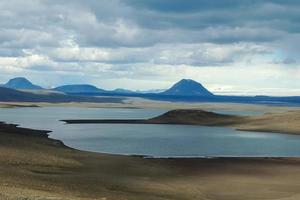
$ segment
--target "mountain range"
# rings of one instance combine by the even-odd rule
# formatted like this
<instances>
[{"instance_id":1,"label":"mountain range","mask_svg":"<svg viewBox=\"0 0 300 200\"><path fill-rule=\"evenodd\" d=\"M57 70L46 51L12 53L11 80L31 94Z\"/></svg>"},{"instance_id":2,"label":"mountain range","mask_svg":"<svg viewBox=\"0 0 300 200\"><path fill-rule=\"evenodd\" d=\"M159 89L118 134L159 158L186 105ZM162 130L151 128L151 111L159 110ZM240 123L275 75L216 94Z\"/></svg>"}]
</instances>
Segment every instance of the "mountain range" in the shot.
<instances>
[{"instance_id":1,"label":"mountain range","mask_svg":"<svg viewBox=\"0 0 300 200\"><path fill-rule=\"evenodd\" d=\"M92 85L84 84L65 85L61 86L51 89L52 91L56 91L65 93L70 94L78 94L82 95L87 94L131 94L131 95L136 94L144 94L153 93L162 95L175 96L212 96L214 95L199 83L190 79L182 79L171 87L170 89L164 91L156 90L152 90L147 92L139 91L133 91L121 88L116 89L111 91L102 89ZM30 82L30 81L23 77L18 77L10 80L2 86L7 88L21 90L43 90L43 88Z\"/></svg>"},{"instance_id":2,"label":"mountain range","mask_svg":"<svg viewBox=\"0 0 300 200\"><path fill-rule=\"evenodd\" d=\"M109 97L96 97L82 96L70 95L58 93L47 93L41 94L22 91L3 87L0 87L0 101L3 102L48 102L52 103L73 102L85 102L106 103L121 103L123 100L123 98Z\"/></svg>"},{"instance_id":3,"label":"mountain range","mask_svg":"<svg viewBox=\"0 0 300 200\"><path fill-rule=\"evenodd\" d=\"M79 85L67 85L61 86L48 90L32 83L25 78L20 77L9 80L6 84L0 85L0 101L40 102L111 102L109 103L120 102L126 97L138 97L155 100L168 101L193 102L219 102L248 103L271 104L300 104L300 96L288 97L255 96L241 96L219 95L215 95L206 89L204 86L197 82L189 79L185 79L181 80L165 91L160 91L144 93L145 92L136 92L120 88L111 91L98 88L96 86L83 84Z\"/></svg>"}]
</instances>

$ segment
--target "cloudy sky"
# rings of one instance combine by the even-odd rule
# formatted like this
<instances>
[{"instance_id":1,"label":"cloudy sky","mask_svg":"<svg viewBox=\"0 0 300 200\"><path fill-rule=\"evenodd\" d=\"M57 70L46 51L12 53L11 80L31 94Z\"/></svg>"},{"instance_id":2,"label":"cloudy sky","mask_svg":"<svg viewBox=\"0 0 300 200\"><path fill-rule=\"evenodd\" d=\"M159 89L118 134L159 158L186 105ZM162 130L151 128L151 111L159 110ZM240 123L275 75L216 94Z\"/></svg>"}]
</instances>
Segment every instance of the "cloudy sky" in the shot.
<instances>
[{"instance_id":1,"label":"cloudy sky","mask_svg":"<svg viewBox=\"0 0 300 200\"><path fill-rule=\"evenodd\" d=\"M5 82L9 79L16 76L24 76L36 83L46 87L51 87L63 84L84 83L94 84L101 88L110 89L119 87L141 90L167 88L173 83L183 78L190 78L200 82L215 93L232 94L300 95L300 0L182 0L67 0L10 0L0 2L0 82Z\"/></svg>"}]
</instances>

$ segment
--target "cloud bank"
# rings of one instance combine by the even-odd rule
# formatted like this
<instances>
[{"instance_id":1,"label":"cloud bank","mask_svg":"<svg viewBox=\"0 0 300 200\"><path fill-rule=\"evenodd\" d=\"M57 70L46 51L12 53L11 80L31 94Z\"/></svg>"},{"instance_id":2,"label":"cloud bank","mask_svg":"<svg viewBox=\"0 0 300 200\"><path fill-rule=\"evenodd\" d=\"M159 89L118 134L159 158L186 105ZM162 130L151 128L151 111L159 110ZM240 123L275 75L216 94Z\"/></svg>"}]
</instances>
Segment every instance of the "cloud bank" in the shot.
<instances>
[{"instance_id":1,"label":"cloud bank","mask_svg":"<svg viewBox=\"0 0 300 200\"><path fill-rule=\"evenodd\" d=\"M166 88L173 82L183 78L191 78L201 82L214 92L237 94L257 94L300 95L299 89L300 31L300 2L296 0L255 0L251 1L241 0L216 1L202 0L151 0L147 1L133 0L112 0L108 1L100 0L73 1L51 0L11 0L0 2L0 73L0 80L3 82L14 76L26 76L44 87L49 87L62 84L79 83L91 83L109 89L122 86L132 89L143 89Z\"/></svg>"}]
</instances>

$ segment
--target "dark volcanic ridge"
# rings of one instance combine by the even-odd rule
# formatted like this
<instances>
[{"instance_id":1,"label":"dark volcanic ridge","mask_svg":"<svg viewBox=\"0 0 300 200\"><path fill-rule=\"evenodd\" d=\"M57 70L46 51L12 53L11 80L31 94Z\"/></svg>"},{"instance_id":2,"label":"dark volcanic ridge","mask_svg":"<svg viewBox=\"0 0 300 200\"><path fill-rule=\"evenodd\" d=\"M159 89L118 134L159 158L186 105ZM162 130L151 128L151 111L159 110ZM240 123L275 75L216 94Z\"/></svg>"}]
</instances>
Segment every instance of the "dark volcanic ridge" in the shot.
<instances>
[{"instance_id":1,"label":"dark volcanic ridge","mask_svg":"<svg viewBox=\"0 0 300 200\"><path fill-rule=\"evenodd\" d=\"M154 118L148 119L127 119L129 120L123 119L120 120L116 119L109 119L103 120L93 119L61 120L67 123L73 124L88 123L115 123L138 124L173 124L190 125L213 126L219 126L235 128L237 130L244 131L261 132L265 132L287 134L300 135L300 111L298 110L285 112L273 113L266 113L261 115L249 116L245 116L227 115L204 111L203 110L187 109L181 110L173 110Z\"/></svg>"},{"instance_id":2,"label":"dark volcanic ridge","mask_svg":"<svg viewBox=\"0 0 300 200\"><path fill-rule=\"evenodd\" d=\"M245 119L243 117L230 115L218 114L217 113L200 110L194 110L184 109L180 110L175 110L169 111L162 115L149 119L72 119L60 120L69 124L95 124L99 123L106 124L104 123L111 124L171 124L194 125L209 125L213 126L220 125L229 125L235 123L239 120Z\"/></svg>"}]
</instances>

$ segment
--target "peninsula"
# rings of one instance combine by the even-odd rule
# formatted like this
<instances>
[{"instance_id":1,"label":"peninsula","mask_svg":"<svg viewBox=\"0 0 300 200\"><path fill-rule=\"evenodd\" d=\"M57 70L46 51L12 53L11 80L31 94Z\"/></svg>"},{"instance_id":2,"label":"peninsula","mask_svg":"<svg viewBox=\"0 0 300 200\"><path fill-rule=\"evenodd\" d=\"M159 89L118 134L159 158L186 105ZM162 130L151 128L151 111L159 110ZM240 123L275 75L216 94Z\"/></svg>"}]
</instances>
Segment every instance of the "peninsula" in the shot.
<instances>
[{"instance_id":1,"label":"peninsula","mask_svg":"<svg viewBox=\"0 0 300 200\"><path fill-rule=\"evenodd\" d=\"M300 134L300 111L297 110L293 111L282 112L276 113L267 113L262 115L254 116L240 116L219 114L217 113L194 109L181 109L177 110L172 110L165 113L160 116L149 119L72 119L60 120L70 124L95 123L117 123L140 124L172 124L191 125L214 126L227 126L235 128L239 130L245 131L266 132L272 132L290 134Z\"/></svg>"}]
</instances>

